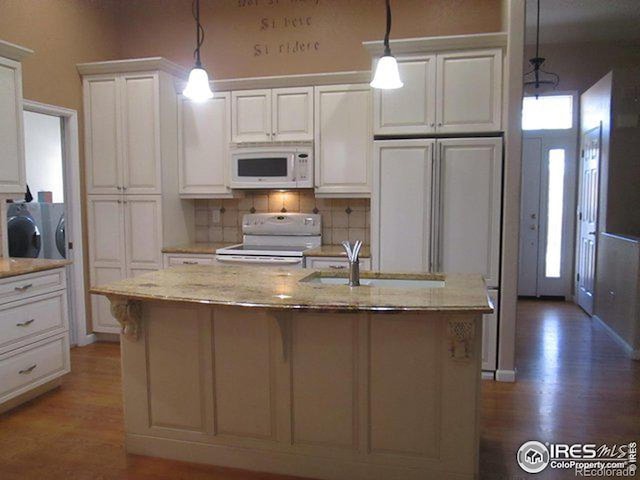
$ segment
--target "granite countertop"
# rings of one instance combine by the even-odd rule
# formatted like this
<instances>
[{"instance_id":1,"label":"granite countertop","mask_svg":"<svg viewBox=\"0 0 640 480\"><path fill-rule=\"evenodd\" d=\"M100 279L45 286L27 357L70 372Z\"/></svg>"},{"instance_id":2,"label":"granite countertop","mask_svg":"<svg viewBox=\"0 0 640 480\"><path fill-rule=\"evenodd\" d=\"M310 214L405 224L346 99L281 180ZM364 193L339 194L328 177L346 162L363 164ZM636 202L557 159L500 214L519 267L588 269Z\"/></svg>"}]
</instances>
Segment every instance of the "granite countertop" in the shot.
<instances>
[{"instance_id":1,"label":"granite countertop","mask_svg":"<svg viewBox=\"0 0 640 480\"><path fill-rule=\"evenodd\" d=\"M397 275L409 279L445 279L445 288L397 288L365 286L351 288L345 285L324 285L298 281L310 275L328 275L330 272L305 269L293 270L276 268L248 266L189 265L179 266L92 288L90 293L141 300L156 300L218 305L283 309L334 311L418 312L435 311L455 313L491 313L492 309L483 278L478 274L457 274ZM363 271L362 278L383 278L384 274Z\"/></svg>"},{"instance_id":2,"label":"granite countertop","mask_svg":"<svg viewBox=\"0 0 640 480\"><path fill-rule=\"evenodd\" d=\"M211 243L197 243L174 246L166 247L162 249L163 253L203 255L207 254L211 255L215 254L217 249L237 244L238 243L220 242L215 242ZM341 257L346 255L341 245L324 245L305 251L303 256L318 257ZM360 258L368 258L371 256L369 246L363 246L360 253Z\"/></svg>"},{"instance_id":3,"label":"granite countertop","mask_svg":"<svg viewBox=\"0 0 640 480\"><path fill-rule=\"evenodd\" d=\"M322 245L319 247L308 250L304 252L304 256L311 257L346 257L346 253L341 245ZM370 248L371 247L363 245L360 252L360 258L371 258Z\"/></svg>"},{"instance_id":4,"label":"granite countertop","mask_svg":"<svg viewBox=\"0 0 640 480\"><path fill-rule=\"evenodd\" d=\"M162 253L185 254L207 254L211 255L215 254L217 249L237 244L237 242L232 243L228 242L210 242L206 243L196 243L165 247L162 249Z\"/></svg>"},{"instance_id":5,"label":"granite countertop","mask_svg":"<svg viewBox=\"0 0 640 480\"><path fill-rule=\"evenodd\" d=\"M0 258L0 279L12 277L36 272L49 270L63 267L72 263L70 260L37 259L27 258Z\"/></svg>"}]
</instances>

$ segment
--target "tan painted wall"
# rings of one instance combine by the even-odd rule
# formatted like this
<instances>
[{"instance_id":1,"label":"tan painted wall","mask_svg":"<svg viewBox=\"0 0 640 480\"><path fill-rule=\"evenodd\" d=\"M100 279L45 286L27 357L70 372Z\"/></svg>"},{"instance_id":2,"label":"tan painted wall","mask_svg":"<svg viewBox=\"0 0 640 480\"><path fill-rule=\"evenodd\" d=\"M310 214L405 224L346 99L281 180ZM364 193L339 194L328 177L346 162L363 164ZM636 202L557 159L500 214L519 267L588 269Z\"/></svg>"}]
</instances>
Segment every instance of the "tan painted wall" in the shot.
<instances>
[{"instance_id":1,"label":"tan painted wall","mask_svg":"<svg viewBox=\"0 0 640 480\"><path fill-rule=\"evenodd\" d=\"M540 55L547 58L544 68L560 75L560 83L557 90L575 90L580 94L584 92L608 72L615 68L633 65L640 65L640 39L634 43L586 43L545 45L541 46ZM535 56L535 46L528 45L525 49L525 70L530 70L528 59Z\"/></svg>"},{"instance_id":2,"label":"tan painted wall","mask_svg":"<svg viewBox=\"0 0 640 480\"><path fill-rule=\"evenodd\" d=\"M338 71L365 70L370 68L370 57L361 45L361 41L381 39L384 35L385 17L384 0L204 0L201 7L201 15L206 34L202 52L204 65L215 79ZM122 2L121 21L121 49L124 57L133 57L162 55L187 67L191 66L195 40L194 23L191 13L191 0L130 0ZM394 0L392 4L393 14L393 26L391 38L401 38L501 31L502 5L500 0ZM294 48L297 41L311 48L303 53L287 53L287 46ZM290 26L295 18L301 26ZM265 44L270 49L267 55Z\"/></svg>"}]
</instances>

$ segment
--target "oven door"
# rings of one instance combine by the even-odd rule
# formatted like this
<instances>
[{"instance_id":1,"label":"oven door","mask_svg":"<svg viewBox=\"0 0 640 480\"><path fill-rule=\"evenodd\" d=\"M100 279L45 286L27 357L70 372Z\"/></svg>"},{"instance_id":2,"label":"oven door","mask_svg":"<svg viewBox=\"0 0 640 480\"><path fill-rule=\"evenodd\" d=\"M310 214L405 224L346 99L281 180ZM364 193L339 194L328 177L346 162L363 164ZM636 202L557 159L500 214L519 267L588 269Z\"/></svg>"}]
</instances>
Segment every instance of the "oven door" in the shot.
<instances>
[{"instance_id":1,"label":"oven door","mask_svg":"<svg viewBox=\"0 0 640 480\"><path fill-rule=\"evenodd\" d=\"M292 268L296 269L300 268L304 268L304 257L279 257L263 256L241 255L222 255L218 254L216 257L216 263L224 265L244 265L263 266L287 268Z\"/></svg>"},{"instance_id":2,"label":"oven door","mask_svg":"<svg viewBox=\"0 0 640 480\"><path fill-rule=\"evenodd\" d=\"M267 189L278 188L292 188L296 187L295 174L295 151L271 151L263 149L239 149L232 152L231 179L231 188Z\"/></svg>"}]
</instances>

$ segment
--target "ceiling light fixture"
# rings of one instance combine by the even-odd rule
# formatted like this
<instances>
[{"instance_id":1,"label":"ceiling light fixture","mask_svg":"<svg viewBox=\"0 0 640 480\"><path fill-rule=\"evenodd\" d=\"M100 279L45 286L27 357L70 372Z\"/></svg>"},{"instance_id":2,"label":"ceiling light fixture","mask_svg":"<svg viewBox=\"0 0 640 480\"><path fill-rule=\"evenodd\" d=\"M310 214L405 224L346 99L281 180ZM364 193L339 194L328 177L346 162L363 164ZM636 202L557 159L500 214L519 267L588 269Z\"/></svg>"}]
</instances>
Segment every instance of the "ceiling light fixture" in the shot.
<instances>
[{"instance_id":1,"label":"ceiling light fixture","mask_svg":"<svg viewBox=\"0 0 640 480\"><path fill-rule=\"evenodd\" d=\"M196 48L194 51L194 56L196 60L194 68L191 69L186 87L183 91L183 95L193 101L200 102L204 101L213 97L213 93L210 87L208 75L201 63L200 50L204 40L204 30L200 22L200 4L199 0L194 0L192 6L192 11L196 24Z\"/></svg>"},{"instance_id":2,"label":"ceiling light fixture","mask_svg":"<svg viewBox=\"0 0 640 480\"><path fill-rule=\"evenodd\" d=\"M524 87L536 95L536 99L540 93L547 88L555 89L559 83L559 75L546 71L541 68L546 59L539 54L540 32L540 0L537 0L536 40L536 52L535 57L528 59L533 68L524 75Z\"/></svg>"},{"instance_id":3,"label":"ceiling light fixture","mask_svg":"<svg viewBox=\"0 0 640 480\"><path fill-rule=\"evenodd\" d=\"M403 83L400 78L397 61L391 53L389 42L389 36L391 28L392 19L391 15L390 0L386 0L386 31L384 41L384 55L378 60L374 77L370 84L371 87L378 89L397 89L402 87Z\"/></svg>"}]
</instances>

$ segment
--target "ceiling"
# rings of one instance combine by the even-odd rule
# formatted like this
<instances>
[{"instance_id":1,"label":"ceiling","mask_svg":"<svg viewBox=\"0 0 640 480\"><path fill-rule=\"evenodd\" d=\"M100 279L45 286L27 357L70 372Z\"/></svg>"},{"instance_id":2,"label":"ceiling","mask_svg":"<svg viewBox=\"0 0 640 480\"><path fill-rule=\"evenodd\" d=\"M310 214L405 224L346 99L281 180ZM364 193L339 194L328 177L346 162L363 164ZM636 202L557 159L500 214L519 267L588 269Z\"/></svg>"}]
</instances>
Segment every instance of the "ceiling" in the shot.
<instances>
[{"instance_id":1,"label":"ceiling","mask_svg":"<svg viewBox=\"0 0 640 480\"><path fill-rule=\"evenodd\" d=\"M541 19L540 36L540 43L546 44L592 42L623 41L640 41L640 0L540 0ZM536 0L526 0L527 9L526 30L526 44L535 44L536 6Z\"/></svg>"}]
</instances>

